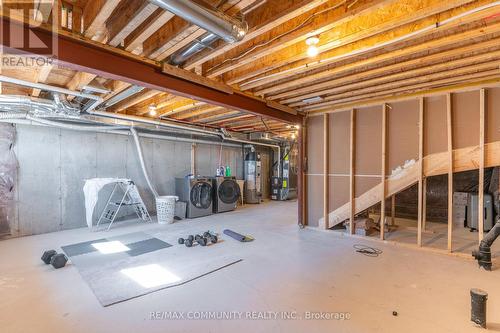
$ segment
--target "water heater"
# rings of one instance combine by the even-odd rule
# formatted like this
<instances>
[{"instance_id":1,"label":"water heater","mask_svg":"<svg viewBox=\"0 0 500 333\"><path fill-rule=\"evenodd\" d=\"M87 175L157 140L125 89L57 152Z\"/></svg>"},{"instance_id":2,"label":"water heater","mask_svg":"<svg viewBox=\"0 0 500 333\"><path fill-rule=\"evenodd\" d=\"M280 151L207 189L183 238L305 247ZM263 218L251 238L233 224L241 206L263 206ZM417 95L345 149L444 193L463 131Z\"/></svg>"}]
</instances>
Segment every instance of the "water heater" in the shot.
<instances>
[{"instance_id":1,"label":"water heater","mask_svg":"<svg viewBox=\"0 0 500 333\"><path fill-rule=\"evenodd\" d=\"M252 146L245 156L245 172L244 176L245 180L244 197L246 203L255 204L259 204L261 201L262 193L261 170L262 170L261 159L260 153L255 152L255 150Z\"/></svg>"}]
</instances>

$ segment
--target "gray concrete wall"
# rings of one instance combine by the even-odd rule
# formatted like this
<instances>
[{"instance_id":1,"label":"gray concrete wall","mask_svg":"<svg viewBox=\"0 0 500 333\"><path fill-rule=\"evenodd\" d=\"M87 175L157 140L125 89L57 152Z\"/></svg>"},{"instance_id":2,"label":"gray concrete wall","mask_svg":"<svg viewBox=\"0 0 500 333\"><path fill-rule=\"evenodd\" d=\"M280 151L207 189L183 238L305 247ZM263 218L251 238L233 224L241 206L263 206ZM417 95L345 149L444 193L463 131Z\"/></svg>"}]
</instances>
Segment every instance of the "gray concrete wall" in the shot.
<instances>
[{"instance_id":1,"label":"gray concrete wall","mask_svg":"<svg viewBox=\"0 0 500 333\"><path fill-rule=\"evenodd\" d=\"M19 164L16 192L16 213L11 223L11 235L16 236L23 236L76 228L86 226L83 189L84 181L89 178L120 177L130 178L136 183L151 214L155 214L154 200L152 195L148 189L137 158L135 146L131 137L120 135L96 133L78 132L38 126L17 125L17 140L14 148ZM157 139L141 138L144 157L152 179L160 195L175 194L175 177L182 177L191 172L191 143ZM243 178L243 169L242 148L222 146L222 155L220 145L197 144L195 157L196 173L204 175L214 175L220 158L223 165L230 165L233 175L239 179ZM103 199L94 212L94 220L103 207ZM99 197L105 198L111 189L105 188Z\"/></svg>"}]
</instances>

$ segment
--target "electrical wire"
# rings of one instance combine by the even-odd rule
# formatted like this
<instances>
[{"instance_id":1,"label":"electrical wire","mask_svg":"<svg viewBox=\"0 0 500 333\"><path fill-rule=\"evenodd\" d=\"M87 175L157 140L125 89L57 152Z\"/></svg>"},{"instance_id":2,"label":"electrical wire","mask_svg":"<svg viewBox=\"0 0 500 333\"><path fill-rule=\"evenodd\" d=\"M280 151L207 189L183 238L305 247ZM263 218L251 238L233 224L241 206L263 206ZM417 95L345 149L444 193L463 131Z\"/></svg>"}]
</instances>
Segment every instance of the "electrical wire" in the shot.
<instances>
[{"instance_id":1,"label":"electrical wire","mask_svg":"<svg viewBox=\"0 0 500 333\"><path fill-rule=\"evenodd\" d=\"M381 253L382 255L383 251L377 248L376 248L361 244L354 244L353 247L356 251L358 253L360 253L366 256L373 257L378 257Z\"/></svg>"},{"instance_id":2,"label":"electrical wire","mask_svg":"<svg viewBox=\"0 0 500 333\"><path fill-rule=\"evenodd\" d=\"M322 10L311 15L294 28L281 34L276 36L271 39L266 41L255 45L251 48L244 52L238 56L231 58L225 59L225 60L209 69L207 72L210 72L222 66L227 62L240 60L240 59L259 48L268 45L278 39L294 32L302 28L307 24L314 18L324 13L338 8L346 4L348 0L345 0L340 3L329 7ZM348 10L355 3L359 0L356 0L353 4L347 5Z\"/></svg>"}]
</instances>

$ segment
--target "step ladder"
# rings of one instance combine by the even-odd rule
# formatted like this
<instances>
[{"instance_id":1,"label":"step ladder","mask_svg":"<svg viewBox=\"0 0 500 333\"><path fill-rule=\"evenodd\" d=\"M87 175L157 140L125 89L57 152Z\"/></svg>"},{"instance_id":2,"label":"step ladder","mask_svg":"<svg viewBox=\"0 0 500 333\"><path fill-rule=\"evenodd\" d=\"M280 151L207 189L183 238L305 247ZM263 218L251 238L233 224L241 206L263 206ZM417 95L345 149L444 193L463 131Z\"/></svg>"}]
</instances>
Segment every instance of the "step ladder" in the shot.
<instances>
[{"instance_id":1,"label":"step ladder","mask_svg":"<svg viewBox=\"0 0 500 333\"><path fill-rule=\"evenodd\" d=\"M96 228L99 229L100 223L109 223L107 230L109 231L115 220L120 210L124 206L133 208L138 218L145 222L152 222L151 218L134 182L131 181L127 182L120 182L116 183L107 201L107 203L100 216L97 222Z\"/></svg>"}]
</instances>

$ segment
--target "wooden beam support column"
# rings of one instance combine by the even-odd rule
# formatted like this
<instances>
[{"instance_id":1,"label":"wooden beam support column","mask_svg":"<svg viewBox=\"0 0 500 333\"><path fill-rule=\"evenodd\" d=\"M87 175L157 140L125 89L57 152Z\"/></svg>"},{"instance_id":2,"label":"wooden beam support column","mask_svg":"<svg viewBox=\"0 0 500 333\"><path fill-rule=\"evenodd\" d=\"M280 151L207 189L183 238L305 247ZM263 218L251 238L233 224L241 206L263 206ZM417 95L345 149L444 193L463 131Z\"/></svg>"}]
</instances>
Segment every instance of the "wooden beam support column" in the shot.
<instances>
[{"instance_id":1,"label":"wooden beam support column","mask_svg":"<svg viewBox=\"0 0 500 333\"><path fill-rule=\"evenodd\" d=\"M384 104L382 108L382 151L381 174L382 189L381 194L381 203L380 226L380 239L384 241L385 226L386 190L386 134L387 112L387 108L388 110L387 104Z\"/></svg>"},{"instance_id":2,"label":"wooden beam support column","mask_svg":"<svg viewBox=\"0 0 500 333\"><path fill-rule=\"evenodd\" d=\"M355 157L355 120L356 110L352 108L351 112L350 127L350 169L349 174L350 208L350 228L349 233L354 235L355 231L355 223L354 219L355 215L355 181L354 177Z\"/></svg>"},{"instance_id":3,"label":"wooden beam support column","mask_svg":"<svg viewBox=\"0 0 500 333\"><path fill-rule=\"evenodd\" d=\"M452 252L452 232L453 216L452 212L453 208L453 148L452 125L452 104L451 93L446 94L447 120L447 138L448 160L448 233L447 248L449 252Z\"/></svg>"},{"instance_id":4,"label":"wooden beam support column","mask_svg":"<svg viewBox=\"0 0 500 333\"><path fill-rule=\"evenodd\" d=\"M323 129L324 133L323 154L324 163L323 166L324 171L323 180L324 197L323 198L323 209L324 209L323 213L325 224L324 222L325 229L329 229L329 114L324 114L323 118L324 124Z\"/></svg>"},{"instance_id":5,"label":"wooden beam support column","mask_svg":"<svg viewBox=\"0 0 500 333\"><path fill-rule=\"evenodd\" d=\"M422 240L423 208L422 202L423 198L423 137L424 115L424 98L420 96L419 103L419 139L419 147L418 166L419 170L418 179L418 209L417 232L417 246L420 247L422 246Z\"/></svg>"},{"instance_id":6,"label":"wooden beam support column","mask_svg":"<svg viewBox=\"0 0 500 333\"><path fill-rule=\"evenodd\" d=\"M478 207L478 229L479 243L483 239L484 233L484 177L485 155L485 104L486 102L485 97L486 93L484 88L480 90L480 116L479 122L480 126L479 131L480 135L479 140L479 168Z\"/></svg>"}]
</instances>

